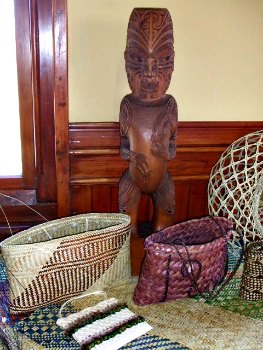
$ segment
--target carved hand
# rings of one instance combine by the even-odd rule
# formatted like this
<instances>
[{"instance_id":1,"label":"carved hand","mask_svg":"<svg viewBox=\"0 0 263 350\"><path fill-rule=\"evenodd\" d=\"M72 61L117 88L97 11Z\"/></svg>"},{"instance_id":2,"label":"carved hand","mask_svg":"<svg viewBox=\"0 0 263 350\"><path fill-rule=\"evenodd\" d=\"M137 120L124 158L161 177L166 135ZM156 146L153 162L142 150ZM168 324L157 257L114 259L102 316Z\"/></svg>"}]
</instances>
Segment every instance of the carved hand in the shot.
<instances>
[{"instance_id":1,"label":"carved hand","mask_svg":"<svg viewBox=\"0 0 263 350\"><path fill-rule=\"evenodd\" d=\"M138 169L142 176L142 177L146 178L150 176L150 173L148 163L145 156L143 154L139 153L134 153L134 151L131 157L130 156L130 160L133 164L134 162L137 169Z\"/></svg>"}]
</instances>

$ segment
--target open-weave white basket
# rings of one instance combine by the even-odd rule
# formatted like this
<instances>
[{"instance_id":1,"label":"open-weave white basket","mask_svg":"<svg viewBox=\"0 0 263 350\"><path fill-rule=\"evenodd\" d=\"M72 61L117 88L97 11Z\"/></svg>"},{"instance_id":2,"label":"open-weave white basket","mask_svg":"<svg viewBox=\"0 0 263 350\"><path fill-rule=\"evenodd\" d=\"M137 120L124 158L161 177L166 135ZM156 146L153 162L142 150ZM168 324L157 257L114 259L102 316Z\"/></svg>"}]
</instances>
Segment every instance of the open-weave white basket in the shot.
<instances>
[{"instance_id":1,"label":"open-weave white basket","mask_svg":"<svg viewBox=\"0 0 263 350\"><path fill-rule=\"evenodd\" d=\"M245 244L252 240L263 237L263 232L259 228L261 225L259 215L259 204L255 210L256 201L261 195L259 192L259 180L263 175L263 129L261 131L250 133L232 143L222 154L220 158L211 171L208 187L208 203L209 213L212 215L224 216L231 220L235 223L235 230L243 236ZM234 234L232 242L236 242L239 237Z\"/></svg>"},{"instance_id":2,"label":"open-weave white basket","mask_svg":"<svg viewBox=\"0 0 263 350\"><path fill-rule=\"evenodd\" d=\"M262 174L257 184L255 192L255 197L253 205L253 213L255 221L255 228L258 233L263 237L263 174Z\"/></svg>"}]
</instances>

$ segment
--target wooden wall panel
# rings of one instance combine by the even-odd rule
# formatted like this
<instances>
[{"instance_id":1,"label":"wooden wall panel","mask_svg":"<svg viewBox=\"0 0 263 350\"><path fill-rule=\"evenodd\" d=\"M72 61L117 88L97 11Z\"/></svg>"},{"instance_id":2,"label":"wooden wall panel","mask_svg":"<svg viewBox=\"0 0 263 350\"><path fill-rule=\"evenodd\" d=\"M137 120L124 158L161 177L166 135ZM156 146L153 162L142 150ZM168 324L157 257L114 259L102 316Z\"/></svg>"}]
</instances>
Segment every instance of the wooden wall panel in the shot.
<instances>
[{"instance_id":1,"label":"wooden wall panel","mask_svg":"<svg viewBox=\"0 0 263 350\"><path fill-rule=\"evenodd\" d=\"M176 158L169 162L168 168L173 178L176 188L176 200L177 206L175 218L177 222L190 218L202 216L207 213L207 185L211 169L227 146L240 137L246 134L263 128L263 122L181 122L178 129L177 150ZM128 164L119 157L119 123L76 123L70 125L69 133L70 151L70 165L71 197L73 212L83 211L85 207L77 208L76 203L81 201L78 197L87 196L86 185L90 190L91 204L85 208L95 211L118 211L118 182L121 175L126 168ZM148 199L142 198L142 209L140 213L142 219L146 219L151 211L151 205Z\"/></svg>"},{"instance_id":2,"label":"wooden wall panel","mask_svg":"<svg viewBox=\"0 0 263 350\"><path fill-rule=\"evenodd\" d=\"M176 204L175 213L176 217L176 221L181 222L185 220L188 216L188 206L190 194L190 191L191 183L183 182L178 182L180 183L175 183Z\"/></svg>"},{"instance_id":3,"label":"wooden wall panel","mask_svg":"<svg viewBox=\"0 0 263 350\"><path fill-rule=\"evenodd\" d=\"M201 182L193 182L190 184L190 188L188 200L188 207L187 218L196 218L201 217L207 214L208 214L207 201L207 183L208 182L205 181Z\"/></svg>"},{"instance_id":4,"label":"wooden wall panel","mask_svg":"<svg viewBox=\"0 0 263 350\"><path fill-rule=\"evenodd\" d=\"M118 212L118 186L114 185L112 185L110 186L111 190L111 212Z\"/></svg>"},{"instance_id":5,"label":"wooden wall panel","mask_svg":"<svg viewBox=\"0 0 263 350\"><path fill-rule=\"evenodd\" d=\"M91 187L89 186L77 185L72 187L71 192L71 214L75 215L76 214L81 214L89 212L91 212Z\"/></svg>"},{"instance_id":6,"label":"wooden wall panel","mask_svg":"<svg viewBox=\"0 0 263 350\"><path fill-rule=\"evenodd\" d=\"M121 175L128 165L119 155L119 123L75 123L70 125L69 132L70 156L70 167L71 199L72 213L95 212L118 212L118 183ZM177 154L175 159L169 162L168 168L174 181L176 190L176 203L175 222L180 222L188 219L201 217L208 214L207 201L207 186L211 169L222 153L232 142L248 133L263 129L263 122L181 122L178 129L177 148ZM138 275L144 254L143 244L144 237L132 237L131 246L131 262L133 275ZM152 213L152 204L148 196L142 195L139 212L139 221L149 221Z\"/></svg>"},{"instance_id":7,"label":"wooden wall panel","mask_svg":"<svg viewBox=\"0 0 263 350\"><path fill-rule=\"evenodd\" d=\"M127 165L123 160L121 160L118 154L112 155L105 154L101 153L101 154L74 155L73 158L71 155L71 180L77 183L83 182L84 178L87 182L102 183L108 183L110 182L117 183L122 173L125 169Z\"/></svg>"},{"instance_id":8,"label":"wooden wall panel","mask_svg":"<svg viewBox=\"0 0 263 350\"><path fill-rule=\"evenodd\" d=\"M92 207L92 212L96 212L100 213L107 212L111 212L111 191L110 186L106 185L95 185L93 186L92 187L92 204L91 209Z\"/></svg>"},{"instance_id":9,"label":"wooden wall panel","mask_svg":"<svg viewBox=\"0 0 263 350\"><path fill-rule=\"evenodd\" d=\"M24 205L12 205L12 202L9 206L7 205L4 206L5 215L10 225L12 233L10 232L9 228L2 211L0 213L0 242L6 238L10 237L10 235L18 232L22 230L27 229L35 225L45 222L45 221L42 217L31 210ZM38 204L30 205L32 208L42 215L48 220L56 219L57 208L56 204L47 203L49 204Z\"/></svg>"},{"instance_id":10,"label":"wooden wall panel","mask_svg":"<svg viewBox=\"0 0 263 350\"><path fill-rule=\"evenodd\" d=\"M137 276L139 275L141 267L142 262L145 255L144 246L144 239L139 237L132 237L131 242L131 267L132 275Z\"/></svg>"}]
</instances>

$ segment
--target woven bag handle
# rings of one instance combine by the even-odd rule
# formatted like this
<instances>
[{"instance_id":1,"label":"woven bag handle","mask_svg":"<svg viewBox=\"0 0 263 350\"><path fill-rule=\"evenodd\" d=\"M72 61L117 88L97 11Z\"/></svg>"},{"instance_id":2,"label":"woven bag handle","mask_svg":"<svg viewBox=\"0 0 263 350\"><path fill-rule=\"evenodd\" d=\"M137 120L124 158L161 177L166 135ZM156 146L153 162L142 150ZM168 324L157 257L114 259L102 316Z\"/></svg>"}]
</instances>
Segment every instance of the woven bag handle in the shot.
<instances>
[{"instance_id":1,"label":"woven bag handle","mask_svg":"<svg viewBox=\"0 0 263 350\"><path fill-rule=\"evenodd\" d=\"M215 298L230 282L236 273L238 269L241 264L244 254L244 241L242 236L237 232L238 236L240 237L241 249L240 255L233 269L229 275L220 286L220 288L216 290L211 291L207 291L201 292L198 286L198 278L201 272L201 263L197 261L194 261L200 264L200 267L196 275L194 271L189 251L187 245L181 239L177 239L170 244L173 245L180 259L193 288L195 289L198 295L202 295L206 300L211 300ZM166 282L164 296L161 301L165 301L167 297L169 285L170 274L169 269L172 255L169 255L168 259L166 275ZM224 230L223 228L217 220L212 216L211 217L221 230L222 235L226 240L227 244L227 233L234 230L230 229ZM183 246L186 252L187 258L186 263L177 246L178 244ZM190 269L190 272L187 265L188 262Z\"/></svg>"},{"instance_id":2,"label":"woven bag handle","mask_svg":"<svg viewBox=\"0 0 263 350\"><path fill-rule=\"evenodd\" d=\"M194 271L192 262L188 248L185 243L181 240L178 240L180 239L174 241L170 244L175 248L180 259L184 269L186 273L187 274L192 286L196 290L198 294L202 294L199 290L197 281L199 276L200 275L202 266L200 262L196 260L194 261L199 264L199 269L197 274L196 275ZM161 301L162 302L166 300L168 292L169 287L170 275L170 263L173 255L169 255L168 258L166 274L165 288L164 295ZM184 259L177 246L177 244L182 245L185 249L187 256L187 261ZM187 263L189 263L190 271L187 265Z\"/></svg>"},{"instance_id":3,"label":"woven bag handle","mask_svg":"<svg viewBox=\"0 0 263 350\"><path fill-rule=\"evenodd\" d=\"M4 194L0 192L0 196L13 200L17 201L22 204L35 213L45 220L46 222L50 221L48 219L36 210L27 204L23 201L17 198ZM0 210L1 210L3 214L9 229L11 235L13 235L13 233L7 216L2 205L0 203ZM48 236L50 240L51 238L47 231L44 229L45 232Z\"/></svg>"},{"instance_id":4,"label":"woven bag handle","mask_svg":"<svg viewBox=\"0 0 263 350\"><path fill-rule=\"evenodd\" d=\"M107 297L107 293L105 291L99 290L98 291L90 292L85 293L75 297L73 297L62 304L58 313L59 318L62 318L62 314L63 310L67 304L79 299L81 299L90 295L103 295L104 299L108 298Z\"/></svg>"},{"instance_id":5,"label":"woven bag handle","mask_svg":"<svg viewBox=\"0 0 263 350\"><path fill-rule=\"evenodd\" d=\"M211 300L215 298L230 282L236 273L237 271L240 266L244 256L244 240L242 235L237 231L235 231L239 237L240 241L241 250L240 253L238 260L237 260L233 269L230 273L228 277L221 283L219 288L216 290L211 291L207 291L200 293L206 300ZM228 243L227 238L228 231L229 232L234 230L228 227L225 231L223 228L213 215L209 216L217 225L220 228L221 232L224 237L226 241L226 247ZM227 254L227 259L226 263L228 263L228 256ZM215 287L216 289L216 284Z\"/></svg>"}]
</instances>

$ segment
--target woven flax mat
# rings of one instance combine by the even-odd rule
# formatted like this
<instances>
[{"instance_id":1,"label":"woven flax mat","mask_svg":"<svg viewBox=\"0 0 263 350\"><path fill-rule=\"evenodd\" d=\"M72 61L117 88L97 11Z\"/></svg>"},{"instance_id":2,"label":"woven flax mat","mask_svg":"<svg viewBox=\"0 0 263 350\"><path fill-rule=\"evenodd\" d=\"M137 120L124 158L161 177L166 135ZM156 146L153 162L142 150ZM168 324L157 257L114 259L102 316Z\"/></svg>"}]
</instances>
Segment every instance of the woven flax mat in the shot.
<instances>
[{"instance_id":1,"label":"woven flax mat","mask_svg":"<svg viewBox=\"0 0 263 350\"><path fill-rule=\"evenodd\" d=\"M130 284L113 289L107 291L109 295L113 295L121 300L128 301L128 306L135 312L142 315L152 325L153 329L149 334L155 335L179 342L182 345L194 350L208 349L255 350L263 349L263 321L246 317L234 312L225 310L218 307L211 306L197 299L186 299L154 305L144 306L138 306L133 303L131 299L135 285Z\"/></svg>"},{"instance_id":2,"label":"woven flax mat","mask_svg":"<svg viewBox=\"0 0 263 350\"><path fill-rule=\"evenodd\" d=\"M144 306L138 306L133 303L132 297L136 281L118 286L105 289L108 297L115 297L121 301L126 302L132 311L143 316L153 328L151 331L122 348L126 350L140 350L155 349L166 350L170 349L179 350L200 350L204 349L219 350L256 350L263 349L263 302L247 302L238 298L241 270L220 294L212 301L206 302L199 297L154 305ZM38 309L26 318L16 324L17 329L25 335L24 339L28 344L23 346L23 350L53 349L60 350L64 349L73 350L78 350L80 346L70 337L66 337L56 324L60 305L52 305ZM72 307L67 307L65 311L72 312L88 305L91 300L89 296L80 301L76 301Z\"/></svg>"},{"instance_id":3,"label":"woven flax mat","mask_svg":"<svg viewBox=\"0 0 263 350\"><path fill-rule=\"evenodd\" d=\"M208 349L223 350L227 349L232 350L258 350L263 348L263 322L258 319L253 319L250 317L246 317L236 312L229 311L219 307L212 306L197 299L186 299L154 305L144 306L138 306L133 303L132 296L136 281L131 282L133 283L126 284L106 290L108 297L114 296L121 301L126 302L131 310L145 317L145 318L153 328L149 333L126 346L122 349L163 349L161 350L176 349L180 350L187 349L197 350ZM26 335L45 348L58 350L63 349L79 349L76 343L69 337L65 337L55 324L58 313L59 305L58 305L37 310L25 320L19 323ZM75 302L75 309L84 308L90 302L84 298L82 301ZM262 314L262 302L260 311Z\"/></svg>"}]
</instances>

